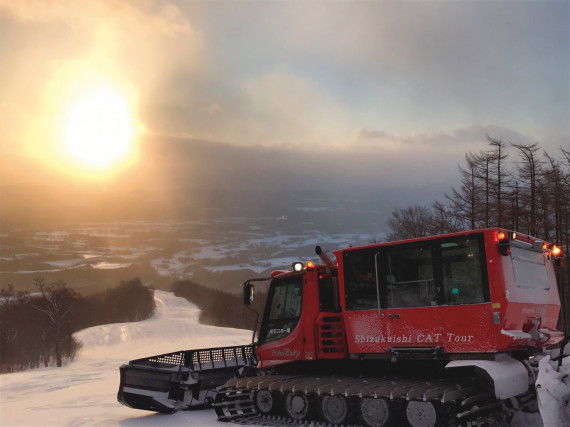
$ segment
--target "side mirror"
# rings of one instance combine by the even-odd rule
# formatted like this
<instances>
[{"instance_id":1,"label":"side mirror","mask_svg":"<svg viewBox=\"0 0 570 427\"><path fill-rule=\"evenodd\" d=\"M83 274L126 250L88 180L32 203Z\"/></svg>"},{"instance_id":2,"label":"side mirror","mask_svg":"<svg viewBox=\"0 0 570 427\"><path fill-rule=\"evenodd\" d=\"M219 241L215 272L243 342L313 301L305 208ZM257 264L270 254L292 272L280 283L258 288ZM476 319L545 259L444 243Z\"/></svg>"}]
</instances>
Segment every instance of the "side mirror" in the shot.
<instances>
[{"instance_id":1,"label":"side mirror","mask_svg":"<svg viewBox=\"0 0 570 427\"><path fill-rule=\"evenodd\" d=\"M244 283L243 290L243 304L249 306L251 306L253 303L254 289L254 285L248 281Z\"/></svg>"}]
</instances>

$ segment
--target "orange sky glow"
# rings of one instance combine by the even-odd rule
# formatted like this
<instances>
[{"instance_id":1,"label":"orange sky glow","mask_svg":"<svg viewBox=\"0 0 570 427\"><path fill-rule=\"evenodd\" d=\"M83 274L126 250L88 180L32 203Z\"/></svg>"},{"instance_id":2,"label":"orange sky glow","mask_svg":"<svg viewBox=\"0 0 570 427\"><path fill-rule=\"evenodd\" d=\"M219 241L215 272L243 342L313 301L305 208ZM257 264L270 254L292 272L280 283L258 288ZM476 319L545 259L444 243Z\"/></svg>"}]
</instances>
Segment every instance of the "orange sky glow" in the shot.
<instances>
[{"instance_id":1,"label":"orange sky glow","mask_svg":"<svg viewBox=\"0 0 570 427\"><path fill-rule=\"evenodd\" d=\"M421 185L448 181L467 151L484 148L486 134L512 142L539 142L550 152L570 145L569 10L567 2L555 1L539 7L531 2L358 2L222 2L153 0L143 1L0 1L1 54L3 66L0 70L0 155L4 160L0 178L3 184L100 182L106 185L141 186L174 186L168 175L172 164L161 163L156 153L173 148L169 141L182 141L176 167L189 169L203 167L214 154L199 159L192 156L192 141L211 142L212 151L242 149L305 157L327 152L339 175L361 182L392 182L394 171L408 171L397 178L405 185ZM227 162L208 165L223 174Z\"/></svg>"}]
</instances>

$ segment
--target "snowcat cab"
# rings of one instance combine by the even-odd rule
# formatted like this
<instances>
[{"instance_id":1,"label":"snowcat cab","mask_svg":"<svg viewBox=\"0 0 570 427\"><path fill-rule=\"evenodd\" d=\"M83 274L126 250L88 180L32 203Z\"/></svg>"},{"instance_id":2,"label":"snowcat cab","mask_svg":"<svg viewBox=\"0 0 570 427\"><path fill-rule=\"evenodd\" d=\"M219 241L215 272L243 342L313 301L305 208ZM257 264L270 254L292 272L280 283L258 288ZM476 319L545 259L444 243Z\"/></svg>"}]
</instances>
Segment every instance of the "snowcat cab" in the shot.
<instances>
[{"instance_id":1,"label":"snowcat cab","mask_svg":"<svg viewBox=\"0 0 570 427\"><path fill-rule=\"evenodd\" d=\"M310 261L304 266L298 262L293 264L293 271L289 272L279 271L273 272L257 345L257 353L260 361L258 367L263 369L296 361L313 361L319 359L346 359L346 342L340 304L337 268L317 246L317 251L327 262L323 265L316 265Z\"/></svg>"}]
</instances>

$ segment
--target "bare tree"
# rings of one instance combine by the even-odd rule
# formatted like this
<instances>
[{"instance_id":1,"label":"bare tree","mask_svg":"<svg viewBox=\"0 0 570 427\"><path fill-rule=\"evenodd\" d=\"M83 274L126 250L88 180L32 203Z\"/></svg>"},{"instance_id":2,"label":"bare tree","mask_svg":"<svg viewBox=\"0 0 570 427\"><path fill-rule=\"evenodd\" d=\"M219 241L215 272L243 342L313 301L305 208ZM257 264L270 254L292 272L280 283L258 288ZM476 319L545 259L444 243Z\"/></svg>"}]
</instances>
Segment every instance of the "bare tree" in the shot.
<instances>
[{"instance_id":1,"label":"bare tree","mask_svg":"<svg viewBox=\"0 0 570 427\"><path fill-rule=\"evenodd\" d=\"M446 198L450 201L453 210L457 216L465 222L466 228L473 229L478 228L480 224L480 217L478 213L481 205L481 197L483 193L479 186L479 181L481 168L480 167L484 156L474 154L470 152L464 156L468 167L464 168L458 165L461 176L461 185L459 189L453 188L451 195L445 194Z\"/></svg>"},{"instance_id":2,"label":"bare tree","mask_svg":"<svg viewBox=\"0 0 570 427\"><path fill-rule=\"evenodd\" d=\"M508 185L508 173L503 166L504 166L504 161L509 156L505 153L506 149L506 144L501 138L497 139L486 135L486 138L489 144L492 148L489 154L495 166L494 176L490 180L490 184L494 189L493 193L495 201L496 221L496 226L503 227L503 193L505 185Z\"/></svg>"},{"instance_id":3,"label":"bare tree","mask_svg":"<svg viewBox=\"0 0 570 427\"><path fill-rule=\"evenodd\" d=\"M461 230L461 223L458 219L454 211L447 205L439 201L435 201L432 206L432 221L430 229L432 235L456 232Z\"/></svg>"},{"instance_id":4,"label":"bare tree","mask_svg":"<svg viewBox=\"0 0 570 427\"><path fill-rule=\"evenodd\" d=\"M563 248L565 256L563 267L559 271L558 280L562 306L561 309L561 317L562 329L568 334L570 327L570 150L561 149L563 159L557 164L560 169L560 218L559 216L560 225L556 227L556 235L557 243Z\"/></svg>"},{"instance_id":5,"label":"bare tree","mask_svg":"<svg viewBox=\"0 0 570 427\"><path fill-rule=\"evenodd\" d=\"M67 286L62 280L47 286L42 279L35 279L35 284L41 294L41 300L39 304L34 304L34 308L46 315L50 327L54 334L54 339L51 344L46 337L47 345L52 344L55 355L57 367L61 367L63 363L63 345L72 339L68 331L66 336L64 328L66 319L70 312L74 302L77 298L78 294Z\"/></svg>"},{"instance_id":6,"label":"bare tree","mask_svg":"<svg viewBox=\"0 0 570 427\"><path fill-rule=\"evenodd\" d=\"M522 196L524 196L522 200L525 205L525 213L527 213L526 224L526 232L532 235L537 235L537 193L541 171L542 163L538 158L537 153L539 149L538 143L528 144L513 144L511 145L517 149L522 160L518 167L518 173L519 177L526 185L524 186L525 192Z\"/></svg>"},{"instance_id":7,"label":"bare tree","mask_svg":"<svg viewBox=\"0 0 570 427\"><path fill-rule=\"evenodd\" d=\"M430 226L433 222L433 215L430 209L427 207L417 205L406 208L397 209L392 212L392 217L388 219L388 225L391 230L389 238L391 240L399 240L412 238L423 237L430 235Z\"/></svg>"}]
</instances>

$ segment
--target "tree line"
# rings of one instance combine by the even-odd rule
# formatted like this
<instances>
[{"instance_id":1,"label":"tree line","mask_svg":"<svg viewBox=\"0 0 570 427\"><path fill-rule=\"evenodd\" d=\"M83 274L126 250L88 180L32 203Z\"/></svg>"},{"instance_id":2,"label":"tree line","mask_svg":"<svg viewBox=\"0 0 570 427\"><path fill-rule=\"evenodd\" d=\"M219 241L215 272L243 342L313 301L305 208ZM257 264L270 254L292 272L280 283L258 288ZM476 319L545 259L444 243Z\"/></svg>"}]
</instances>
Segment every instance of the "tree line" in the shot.
<instances>
[{"instance_id":1,"label":"tree line","mask_svg":"<svg viewBox=\"0 0 570 427\"><path fill-rule=\"evenodd\" d=\"M394 210L388 221L390 230L389 239L396 240L491 227L500 227L530 235L558 245L564 250L564 265L556 270L562 309L561 328L566 333L570 332L570 270L570 150L562 148L556 156L541 150L539 143L525 144L508 142L487 135L487 148L476 153L468 152L465 156L465 163L459 166L460 177L457 185L444 195L444 201L436 201L428 206L417 205Z\"/></svg>"},{"instance_id":2,"label":"tree line","mask_svg":"<svg viewBox=\"0 0 570 427\"><path fill-rule=\"evenodd\" d=\"M188 280L174 282L172 290L176 296L182 297L195 304L201 309L199 319L200 323L217 326L228 327L252 330L255 326L256 314L251 310L247 310L243 304L242 294L238 295L206 287ZM256 287L253 307L259 314L261 320L267 296L267 292L260 286Z\"/></svg>"},{"instance_id":3,"label":"tree line","mask_svg":"<svg viewBox=\"0 0 570 427\"><path fill-rule=\"evenodd\" d=\"M154 291L143 285L139 277L128 281L123 281L119 286L85 298L61 281L48 284L42 279L35 279L35 285L38 291L33 293L18 291L11 285L0 290L0 373L13 372L43 366L62 366L65 362L74 358L81 345L73 336L74 332L85 328L102 324L143 320L153 315L155 310Z\"/></svg>"}]
</instances>

